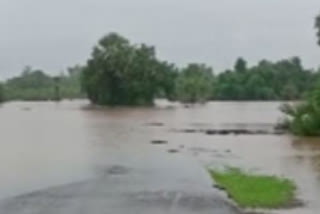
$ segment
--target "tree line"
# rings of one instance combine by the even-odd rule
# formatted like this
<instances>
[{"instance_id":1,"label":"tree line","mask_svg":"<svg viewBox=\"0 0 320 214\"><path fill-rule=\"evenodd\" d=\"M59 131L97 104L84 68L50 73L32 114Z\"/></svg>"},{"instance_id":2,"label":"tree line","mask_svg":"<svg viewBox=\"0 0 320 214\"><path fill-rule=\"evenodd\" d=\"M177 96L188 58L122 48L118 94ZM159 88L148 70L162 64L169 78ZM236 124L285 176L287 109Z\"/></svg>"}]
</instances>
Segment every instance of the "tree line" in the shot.
<instances>
[{"instance_id":1,"label":"tree line","mask_svg":"<svg viewBox=\"0 0 320 214\"><path fill-rule=\"evenodd\" d=\"M20 76L9 79L0 85L0 101L9 100L57 100L67 98L79 98L87 96L92 103L102 105L152 105L155 98L164 98L188 103L203 102L210 100L299 100L305 97L315 86L320 77L320 70L316 71L304 68L299 57L294 57L274 62L263 60L253 66L249 66L245 59L241 57L237 59L233 68L216 74L210 66L200 63L193 63L181 68L172 63L161 60L157 57L155 47L144 44L133 44L126 38L116 33L110 33L99 40L93 49L90 57L83 66L78 66L68 69L68 73L55 76L51 76L40 70L26 67ZM320 19L319 16L316 20L316 26L319 30L317 34L320 38Z\"/></svg>"},{"instance_id":2,"label":"tree line","mask_svg":"<svg viewBox=\"0 0 320 214\"><path fill-rule=\"evenodd\" d=\"M0 85L0 101L20 100L29 101L51 100L70 99L75 98L86 97L80 86L80 78L82 70L78 67L69 68L67 74L62 74L55 76L51 76L47 74L41 70L37 69L27 66L19 76L11 78L6 81Z\"/></svg>"},{"instance_id":3,"label":"tree line","mask_svg":"<svg viewBox=\"0 0 320 214\"><path fill-rule=\"evenodd\" d=\"M256 65L249 67L243 57L236 60L234 68L215 74L210 66L198 63L192 63L180 69L176 66L165 61L161 61L156 58L154 47L130 45L129 41L116 34L110 34L102 39L100 46L95 47L92 56L88 61L86 66L77 66L68 69L68 73L55 76L51 76L42 71L27 66L19 77L9 79L0 85L0 101L9 100L52 100L82 98L86 96L94 103L102 105L152 105L154 98L166 98L187 103L204 102L212 100L298 100L303 98L313 87L320 77L320 71L315 71L303 68L301 60L297 57L274 62L263 60ZM108 44L104 48L103 44Z\"/></svg>"},{"instance_id":4,"label":"tree line","mask_svg":"<svg viewBox=\"0 0 320 214\"><path fill-rule=\"evenodd\" d=\"M105 105L137 105L152 104L154 98L161 97L165 97L171 100L176 100L184 102L204 102L208 100L295 100L303 98L319 78L320 73L303 67L300 58L296 57L275 62L264 60L260 61L257 65L249 67L243 58L239 58L236 62L234 68L214 75L213 69L209 66L199 63L192 63L183 68L179 68L173 64L157 59L155 52L155 48L143 44L139 45L130 43L127 39L117 34L113 33L102 38L94 48L91 57L84 68L82 79L83 88L87 93L90 100L94 103Z\"/></svg>"}]
</instances>

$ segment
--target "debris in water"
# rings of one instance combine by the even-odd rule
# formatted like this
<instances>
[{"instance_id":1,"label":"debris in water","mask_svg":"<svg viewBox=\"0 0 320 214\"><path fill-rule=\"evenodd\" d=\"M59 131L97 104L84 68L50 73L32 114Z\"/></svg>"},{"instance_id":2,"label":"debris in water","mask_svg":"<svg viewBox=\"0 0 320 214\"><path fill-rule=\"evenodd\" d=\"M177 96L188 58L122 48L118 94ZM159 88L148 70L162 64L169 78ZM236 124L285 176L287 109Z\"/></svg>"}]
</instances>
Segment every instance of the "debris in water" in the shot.
<instances>
[{"instance_id":1,"label":"debris in water","mask_svg":"<svg viewBox=\"0 0 320 214\"><path fill-rule=\"evenodd\" d=\"M168 152L171 153L178 153L180 151L176 149L169 149Z\"/></svg>"},{"instance_id":2,"label":"debris in water","mask_svg":"<svg viewBox=\"0 0 320 214\"><path fill-rule=\"evenodd\" d=\"M164 126L164 123L158 122L149 122L151 123L146 123L147 126L152 126L159 127Z\"/></svg>"},{"instance_id":3,"label":"debris in water","mask_svg":"<svg viewBox=\"0 0 320 214\"><path fill-rule=\"evenodd\" d=\"M151 141L152 144L159 145L164 144L168 144L168 141L162 140L155 140Z\"/></svg>"},{"instance_id":4,"label":"debris in water","mask_svg":"<svg viewBox=\"0 0 320 214\"><path fill-rule=\"evenodd\" d=\"M113 166L108 169L107 170L107 174L116 175L122 175L128 173L129 169L123 166L117 165L115 165Z\"/></svg>"},{"instance_id":5,"label":"debris in water","mask_svg":"<svg viewBox=\"0 0 320 214\"><path fill-rule=\"evenodd\" d=\"M207 135L281 135L285 134L285 132L280 130L272 130L252 129L173 129L171 130L175 132L186 133L203 133Z\"/></svg>"}]
</instances>

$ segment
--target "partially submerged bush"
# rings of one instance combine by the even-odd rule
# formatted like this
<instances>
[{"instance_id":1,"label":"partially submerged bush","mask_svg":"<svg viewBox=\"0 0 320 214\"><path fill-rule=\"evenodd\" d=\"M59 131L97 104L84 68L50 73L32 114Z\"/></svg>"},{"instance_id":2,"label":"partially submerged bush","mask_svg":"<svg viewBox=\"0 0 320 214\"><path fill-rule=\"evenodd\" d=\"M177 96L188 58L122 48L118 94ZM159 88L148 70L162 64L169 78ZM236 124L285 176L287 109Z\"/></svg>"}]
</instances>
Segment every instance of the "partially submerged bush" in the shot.
<instances>
[{"instance_id":1,"label":"partially submerged bush","mask_svg":"<svg viewBox=\"0 0 320 214\"><path fill-rule=\"evenodd\" d=\"M296 104L285 104L281 107L281 111L285 113L288 116L285 122L288 126L289 130L293 133L297 135L308 136L320 136L320 87L314 89L308 98L304 101L300 103Z\"/></svg>"}]
</instances>

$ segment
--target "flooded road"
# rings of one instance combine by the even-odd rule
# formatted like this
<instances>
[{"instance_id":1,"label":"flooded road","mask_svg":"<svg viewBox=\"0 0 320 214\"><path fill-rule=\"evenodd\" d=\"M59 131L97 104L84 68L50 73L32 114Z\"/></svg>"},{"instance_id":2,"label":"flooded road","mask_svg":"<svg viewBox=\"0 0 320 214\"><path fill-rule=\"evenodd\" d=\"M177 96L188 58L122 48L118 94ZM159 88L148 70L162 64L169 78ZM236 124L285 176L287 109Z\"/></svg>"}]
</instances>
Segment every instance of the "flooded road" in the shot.
<instances>
[{"instance_id":1,"label":"flooded road","mask_svg":"<svg viewBox=\"0 0 320 214\"><path fill-rule=\"evenodd\" d=\"M192 130L230 128L249 128L270 129L282 116L278 110L280 103L272 102L216 102L187 108L177 105L168 107L167 102L159 101L156 108L119 108L87 109L88 101L65 101L58 103L45 102L33 103L16 102L4 104L0 109L0 128L1 132L0 151L0 198L6 203L1 208L16 214L14 204L25 200L25 196L35 192L40 194L31 195L31 200L37 201L37 198L48 198L49 203L53 195L64 197L72 192L77 195L86 195L95 191L107 198L114 208L117 196L111 200L103 190L106 185L111 192L123 193L130 189L126 197L134 196L142 203L162 205L177 200L183 205L195 203L185 214L195 209L197 214L202 207L202 214L218 208L210 204L216 200L224 204L211 187L211 182L203 167L221 167L229 165L264 173L282 175L294 179L298 186L298 197L304 201L306 206L298 209L286 210L277 213L317 213L320 208L320 139L299 139L284 135L209 135L199 132L186 133L174 131L185 129ZM219 208L228 213L238 213L231 207L224 205ZM116 183L121 182L127 185L119 190ZM165 144L152 144L151 141L163 141ZM157 213L155 206L150 206L149 209ZM9 199L18 196L17 201ZM117 208L118 213L126 212ZM150 176L141 182L145 175ZM50 194L40 193L49 190ZM125 198L119 196L119 201ZM187 193L181 194L182 189ZM163 211L160 206L158 212ZM132 201L126 203L133 205ZM44 203L44 207L50 205Z\"/></svg>"}]
</instances>

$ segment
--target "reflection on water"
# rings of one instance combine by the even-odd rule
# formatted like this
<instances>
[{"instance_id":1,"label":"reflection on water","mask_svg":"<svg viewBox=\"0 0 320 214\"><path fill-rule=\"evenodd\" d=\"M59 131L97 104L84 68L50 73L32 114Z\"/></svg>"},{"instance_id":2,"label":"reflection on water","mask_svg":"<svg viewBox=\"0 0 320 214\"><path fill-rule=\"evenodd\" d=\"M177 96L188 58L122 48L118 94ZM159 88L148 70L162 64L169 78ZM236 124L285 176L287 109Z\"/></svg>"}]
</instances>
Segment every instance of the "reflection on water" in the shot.
<instances>
[{"instance_id":1,"label":"reflection on water","mask_svg":"<svg viewBox=\"0 0 320 214\"><path fill-rule=\"evenodd\" d=\"M126 173L132 169L142 169L153 156L173 150L192 158L205 166L216 166L233 165L260 172L273 173L292 178L297 182L299 189L299 197L305 200L307 207L297 210L285 211L289 213L316 213L320 208L320 140L315 138L298 139L288 136L263 135L241 136L231 135L221 136L217 135L211 136L199 133L180 133L169 131L174 129L232 127L251 128L251 127L268 128L277 122L282 115L278 110L280 103L274 102L217 102L186 108L177 104L168 107L166 102L159 102L156 108L112 108L86 109L87 101L65 101L60 103L43 102L33 103L14 102L3 105L0 109L0 128L1 132L0 147L0 198L6 197L62 184L76 182L107 173ZM155 140L167 140L169 144L159 145L150 144Z\"/></svg>"}]
</instances>

